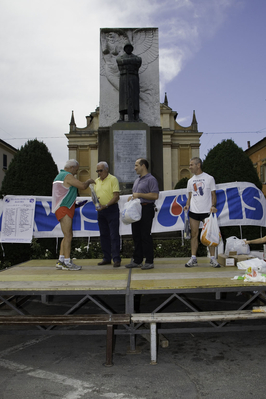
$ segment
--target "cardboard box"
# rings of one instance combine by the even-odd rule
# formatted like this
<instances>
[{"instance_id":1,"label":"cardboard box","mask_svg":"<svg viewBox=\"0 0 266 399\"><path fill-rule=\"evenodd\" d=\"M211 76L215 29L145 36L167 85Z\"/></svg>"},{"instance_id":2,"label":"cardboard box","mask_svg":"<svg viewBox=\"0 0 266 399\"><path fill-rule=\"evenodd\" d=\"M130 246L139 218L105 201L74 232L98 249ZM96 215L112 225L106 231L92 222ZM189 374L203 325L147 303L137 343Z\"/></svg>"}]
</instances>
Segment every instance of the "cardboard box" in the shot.
<instances>
[{"instance_id":1,"label":"cardboard box","mask_svg":"<svg viewBox=\"0 0 266 399\"><path fill-rule=\"evenodd\" d=\"M250 255L237 255L237 252L235 251L231 251L233 252L229 252L229 255L222 254L218 254L218 263L222 266L237 266L237 262L242 262L240 261L248 260L254 258L254 256Z\"/></svg>"},{"instance_id":2,"label":"cardboard box","mask_svg":"<svg viewBox=\"0 0 266 399\"><path fill-rule=\"evenodd\" d=\"M235 263L236 265L238 261L239 262L247 260L254 258L254 256L250 255L233 255L233 258L235 259Z\"/></svg>"},{"instance_id":3,"label":"cardboard box","mask_svg":"<svg viewBox=\"0 0 266 399\"><path fill-rule=\"evenodd\" d=\"M226 254L218 254L218 263L222 266L234 266L236 265L234 257L225 255Z\"/></svg>"}]
</instances>

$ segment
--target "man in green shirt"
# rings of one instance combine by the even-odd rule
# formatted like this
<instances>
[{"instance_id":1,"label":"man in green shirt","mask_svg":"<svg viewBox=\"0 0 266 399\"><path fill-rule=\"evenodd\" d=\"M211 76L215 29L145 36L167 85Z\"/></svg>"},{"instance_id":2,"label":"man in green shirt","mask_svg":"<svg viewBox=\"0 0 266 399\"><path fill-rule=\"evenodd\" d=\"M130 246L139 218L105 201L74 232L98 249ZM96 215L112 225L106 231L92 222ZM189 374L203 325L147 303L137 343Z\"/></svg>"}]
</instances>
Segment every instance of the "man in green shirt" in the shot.
<instances>
[{"instance_id":1,"label":"man in green shirt","mask_svg":"<svg viewBox=\"0 0 266 399\"><path fill-rule=\"evenodd\" d=\"M80 181L73 176L77 174L79 168L79 164L76 160L72 159L67 161L63 170L61 170L54 180L52 192L52 212L54 212L60 224L64 236L60 246L60 254L58 262L56 264L56 269L69 270L79 270L82 268L74 264L70 261L71 244L73 236L72 225L75 209L75 203L78 191L78 189L85 190L91 184L96 182L91 178L84 182Z\"/></svg>"}]
</instances>

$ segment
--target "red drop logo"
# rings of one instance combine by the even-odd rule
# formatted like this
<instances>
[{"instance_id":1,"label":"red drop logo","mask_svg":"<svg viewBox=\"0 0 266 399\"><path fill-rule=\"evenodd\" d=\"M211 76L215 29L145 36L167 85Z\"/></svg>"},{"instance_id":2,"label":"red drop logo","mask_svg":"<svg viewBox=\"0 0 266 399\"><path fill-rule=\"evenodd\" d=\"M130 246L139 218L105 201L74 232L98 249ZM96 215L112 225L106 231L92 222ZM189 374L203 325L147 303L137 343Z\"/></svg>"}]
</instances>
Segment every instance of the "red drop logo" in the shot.
<instances>
[{"instance_id":1,"label":"red drop logo","mask_svg":"<svg viewBox=\"0 0 266 399\"><path fill-rule=\"evenodd\" d=\"M172 203L170 207L170 212L173 216L177 216L181 215L183 211L183 207L177 202L177 198L176 196Z\"/></svg>"}]
</instances>

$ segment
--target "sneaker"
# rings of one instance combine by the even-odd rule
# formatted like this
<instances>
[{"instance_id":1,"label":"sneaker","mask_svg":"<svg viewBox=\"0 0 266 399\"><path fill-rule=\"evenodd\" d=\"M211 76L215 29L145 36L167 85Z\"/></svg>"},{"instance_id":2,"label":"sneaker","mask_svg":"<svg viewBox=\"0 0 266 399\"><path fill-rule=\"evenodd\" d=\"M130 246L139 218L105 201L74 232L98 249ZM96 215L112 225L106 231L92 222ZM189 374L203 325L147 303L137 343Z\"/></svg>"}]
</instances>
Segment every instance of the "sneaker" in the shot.
<instances>
[{"instance_id":1,"label":"sneaker","mask_svg":"<svg viewBox=\"0 0 266 399\"><path fill-rule=\"evenodd\" d=\"M195 258L191 258L185 265L185 267L191 267L198 266L197 259Z\"/></svg>"},{"instance_id":2,"label":"sneaker","mask_svg":"<svg viewBox=\"0 0 266 399\"><path fill-rule=\"evenodd\" d=\"M130 264L125 265L126 268L141 268L143 266L142 263L140 264L135 263L133 259L132 258Z\"/></svg>"},{"instance_id":3,"label":"sneaker","mask_svg":"<svg viewBox=\"0 0 266 399\"><path fill-rule=\"evenodd\" d=\"M62 270L77 271L82 269L82 267L77 265L72 262L74 261L70 261L70 262L66 264L64 262L62 269Z\"/></svg>"},{"instance_id":4,"label":"sneaker","mask_svg":"<svg viewBox=\"0 0 266 399\"><path fill-rule=\"evenodd\" d=\"M153 269L154 268L154 264L152 263L145 263L142 267L141 265L141 269L144 270Z\"/></svg>"},{"instance_id":5,"label":"sneaker","mask_svg":"<svg viewBox=\"0 0 266 399\"><path fill-rule=\"evenodd\" d=\"M215 268L220 268L221 266L220 265L215 258L211 258L210 263L211 266Z\"/></svg>"},{"instance_id":6,"label":"sneaker","mask_svg":"<svg viewBox=\"0 0 266 399\"><path fill-rule=\"evenodd\" d=\"M74 264L72 259L71 258L70 263L71 263L73 267L77 268L77 270L81 270L82 268L82 266Z\"/></svg>"},{"instance_id":7,"label":"sneaker","mask_svg":"<svg viewBox=\"0 0 266 399\"><path fill-rule=\"evenodd\" d=\"M59 259L56 264L56 269L61 270L62 270L63 266L64 266L64 262L61 262Z\"/></svg>"}]
</instances>

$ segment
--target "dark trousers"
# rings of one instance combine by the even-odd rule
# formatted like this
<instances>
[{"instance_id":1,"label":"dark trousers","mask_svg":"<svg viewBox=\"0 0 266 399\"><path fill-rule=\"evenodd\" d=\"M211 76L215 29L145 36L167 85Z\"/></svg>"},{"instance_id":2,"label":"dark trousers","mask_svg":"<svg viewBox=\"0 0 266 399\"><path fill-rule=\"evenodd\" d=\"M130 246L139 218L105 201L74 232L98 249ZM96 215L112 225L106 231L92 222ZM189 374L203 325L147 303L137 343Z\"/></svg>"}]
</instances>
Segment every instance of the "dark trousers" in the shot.
<instances>
[{"instance_id":1,"label":"dark trousers","mask_svg":"<svg viewBox=\"0 0 266 399\"><path fill-rule=\"evenodd\" d=\"M142 216L140 221L132 223L132 234L135 248L133 256L134 262L138 263L138 264L142 263L144 256L146 259L146 263L153 263L154 256L153 249L153 242L151 232L152 224L155 213L153 204L142 205Z\"/></svg>"},{"instance_id":2,"label":"dark trousers","mask_svg":"<svg viewBox=\"0 0 266 399\"><path fill-rule=\"evenodd\" d=\"M103 259L107 261L111 261L112 257L114 262L121 262L120 253L120 246L119 225L120 221L119 220L119 209L118 204L114 204L109 207L98 212L98 223L100 232L100 236L101 246L103 253Z\"/></svg>"}]
</instances>

